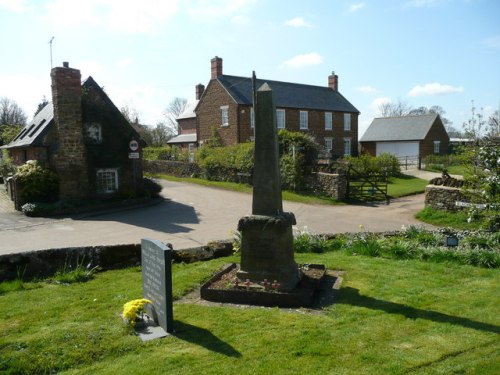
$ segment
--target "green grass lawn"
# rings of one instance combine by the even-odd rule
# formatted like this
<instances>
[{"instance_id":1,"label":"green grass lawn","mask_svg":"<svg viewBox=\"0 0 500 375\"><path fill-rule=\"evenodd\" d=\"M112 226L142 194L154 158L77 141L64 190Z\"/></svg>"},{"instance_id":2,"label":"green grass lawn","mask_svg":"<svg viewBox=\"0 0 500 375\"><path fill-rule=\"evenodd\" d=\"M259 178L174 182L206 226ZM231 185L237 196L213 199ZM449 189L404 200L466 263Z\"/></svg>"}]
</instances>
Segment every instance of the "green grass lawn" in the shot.
<instances>
[{"instance_id":1,"label":"green grass lawn","mask_svg":"<svg viewBox=\"0 0 500 375\"><path fill-rule=\"evenodd\" d=\"M451 174L464 176L467 172L467 167L464 165L452 165L445 167L448 173ZM434 172L438 172L441 173L443 169L441 166L437 166L433 164L431 164L427 166L426 165L425 170Z\"/></svg>"},{"instance_id":2,"label":"green grass lawn","mask_svg":"<svg viewBox=\"0 0 500 375\"><path fill-rule=\"evenodd\" d=\"M469 222L467 221L468 215L466 211L453 212L449 212L442 210L437 210L429 207L425 207L414 216L420 221L431 224L436 226L447 227L464 230L473 230L483 228L486 223L484 217L479 217Z\"/></svg>"},{"instance_id":3,"label":"green grass lawn","mask_svg":"<svg viewBox=\"0 0 500 375\"><path fill-rule=\"evenodd\" d=\"M402 196L423 193L428 181L411 176L404 176L397 178L390 178L388 185L388 194L392 197L396 198ZM192 183L204 186L220 188L227 190L251 193L253 188L249 185L230 182L211 181L198 178L181 178L163 174L150 174L151 177L163 179L170 181ZM310 194L300 193L288 191L283 191L282 194L284 200L308 204L322 204L335 205L344 204L346 203L329 197L323 197Z\"/></svg>"},{"instance_id":4,"label":"green grass lawn","mask_svg":"<svg viewBox=\"0 0 500 375\"><path fill-rule=\"evenodd\" d=\"M26 284L26 290L3 292L0 297L0 374L47 374L52 373L75 374L403 374L497 374L500 367L500 317L498 313L499 271L462 265L353 256L342 251L323 254L296 254L298 263L322 263L333 269L345 271L344 279L332 305L327 305L322 311L240 308L232 306L212 307L203 305L174 303L175 335L144 343L123 325L120 315L123 303L142 296L140 270L135 268L98 273L92 281L67 285L46 283ZM175 264L173 268L174 297L178 299L207 278L224 263L239 260L234 257L187 265Z\"/></svg>"},{"instance_id":5,"label":"green grass lawn","mask_svg":"<svg viewBox=\"0 0 500 375\"><path fill-rule=\"evenodd\" d=\"M429 181L412 176L404 175L398 178L392 177L389 179L388 188L388 195L395 198L410 195L421 193L425 192L425 188L428 184Z\"/></svg>"}]
</instances>

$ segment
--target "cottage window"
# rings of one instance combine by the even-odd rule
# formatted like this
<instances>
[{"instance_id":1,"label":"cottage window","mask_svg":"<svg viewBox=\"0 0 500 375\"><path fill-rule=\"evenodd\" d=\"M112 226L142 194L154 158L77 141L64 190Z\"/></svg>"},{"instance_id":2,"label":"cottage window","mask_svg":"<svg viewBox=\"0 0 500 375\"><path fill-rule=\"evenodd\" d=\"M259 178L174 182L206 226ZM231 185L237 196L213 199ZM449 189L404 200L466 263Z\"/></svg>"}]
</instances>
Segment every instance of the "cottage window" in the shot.
<instances>
[{"instance_id":1,"label":"cottage window","mask_svg":"<svg viewBox=\"0 0 500 375\"><path fill-rule=\"evenodd\" d=\"M328 153L329 152L333 149L333 138L331 137L326 137L325 140L325 147Z\"/></svg>"},{"instance_id":2,"label":"cottage window","mask_svg":"<svg viewBox=\"0 0 500 375\"><path fill-rule=\"evenodd\" d=\"M344 116L344 131L350 131L351 129L351 114L345 113Z\"/></svg>"},{"instance_id":3,"label":"cottage window","mask_svg":"<svg viewBox=\"0 0 500 375\"><path fill-rule=\"evenodd\" d=\"M89 123L85 124L85 130L86 140L91 143L101 143L102 141L102 129L100 124L95 122L91 122L93 123Z\"/></svg>"},{"instance_id":4,"label":"cottage window","mask_svg":"<svg viewBox=\"0 0 500 375\"><path fill-rule=\"evenodd\" d=\"M331 112L326 112L325 115L325 130L332 130L333 123L332 114Z\"/></svg>"},{"instance_id":5,"label":"cottage window","mask_svg":"<svg viewBox=\"0 0 500 375\"><path fill-rule=\"evenodd\" d=\"M96 175L96 184L98 193L112 193L118 191L118 173L117 169L98 169Z\"/></svg>"},{"instance_id":6,"label":"cottage window","mask_svg":"<svg viewBox=\"0 0 500 375\"><path fill-rule=\"evenodd\" d=\"M307 130L308 128L308 111L300 111L300 129L303 130Z\"/></svg>"},{"instance_id":7,"label":"cottage window","mask_svg":"<svg viewBox=\"0 0 500 375\"><path fill-rule=\"evenodd\" d=\"M229 124L229 120L228 111L229 107L227 106L222 106L220 107L221 111L221 126L228 126Z\"/></svg>"},{"instance_id":8,"label":"cottage window","mask_svg":"<svg viewBox=\"0 0 500 375\"><path fill-rule=\"evenodd\" d=\"M280 129L284 129L285 127L285 110L283 109L277 109L276 112L277 124L277 128Z\"/></svg>"},{"instance_id":9,"label":"cottage window","mask_svg":"<svg viewBox=\"0 0 500 375\"><path fill-rule=\"evenodd\" d=\"M440 152L440 141L434 141L433 144L433 150L434 154L439 154Z\"/></svg>"},{"instance_id":10,"label":"cottage window","mask_svg":"<svg viewBox=\"0 0 500 375\"><path fill-rule=\"evenodd\" d=\"M344 138L344 156L350 156L351 154L351 138Z\"/></svg>"},{"instance_id":11,"label":"cottage window","mask_svg":"<svg viewBox=\"0 0 500 375\"><path fill-rule=\"evenodd\" d=\"M253 128L255 127L255 115L254 108L251 108L250 111L250 127Z\"/></svg>"}]
</instances>

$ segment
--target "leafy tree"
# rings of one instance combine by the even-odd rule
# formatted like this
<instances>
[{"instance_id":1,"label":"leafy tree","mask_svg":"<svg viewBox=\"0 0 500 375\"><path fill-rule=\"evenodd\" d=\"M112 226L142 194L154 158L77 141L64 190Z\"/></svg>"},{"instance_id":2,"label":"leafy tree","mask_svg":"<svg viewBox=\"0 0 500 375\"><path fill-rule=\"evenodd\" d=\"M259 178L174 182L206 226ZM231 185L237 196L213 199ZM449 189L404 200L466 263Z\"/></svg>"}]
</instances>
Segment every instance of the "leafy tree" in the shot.
<instances>
[{"instance_id":1,"label":"leafy tree","mask_svg":"<svg viewBox=\"0 0 500 375\"><path fill-rule=\"evenodd\" d=\"M22 129L24 127L21 125L0 125L0 145L10 143Z\"/></svg>"}]
</instances>

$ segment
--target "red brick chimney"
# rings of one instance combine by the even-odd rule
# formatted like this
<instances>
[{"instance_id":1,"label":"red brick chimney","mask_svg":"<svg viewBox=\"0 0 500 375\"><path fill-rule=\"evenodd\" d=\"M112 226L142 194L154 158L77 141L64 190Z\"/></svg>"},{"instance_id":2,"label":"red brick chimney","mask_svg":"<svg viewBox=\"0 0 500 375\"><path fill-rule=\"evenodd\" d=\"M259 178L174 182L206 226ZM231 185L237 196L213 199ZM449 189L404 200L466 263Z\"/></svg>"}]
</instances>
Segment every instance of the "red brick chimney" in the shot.
<instances>
[{"instance_id":1,"label":"red brick chimney","mask_svg":"<svg viewBox=\"0 0 500 375\"><path fill-rule=\"evenodd\" d=\"M222 66L223 60L221 60L223 59L216 56L212 59L211 60L211 79L215 79L223 75L223 64Z\"/></svg>"},{"instance_id":2,"label":"red brick chimney","mask_svg":"<svg viewBox=\"0 0 500 375\"><path fill-rule=\"evenodd\" d=\"M51 70L52 90L52 97L54 109L55 132L56 140L53 154L50 161L59 176L59 191L61 198L80 198L88 196L88 185L89 187L87 168L86 151L84 140L82 118L82 103L81 75L79 70L70 68L68 63L64 62L62 67L56 67Z\"/></svg>"},{"instance_id":3,"label":"red brick chimney","mask_svg":"<svg viewBox=\"0 0 500 375\"><path fill-rule=\"evenodd\" d=\"M196 92L196 100L200 100L200 99L204 92L205 88L206 87L202 84L197 84L195 88Z\"/></svg>"},{"instance_id":4,"label":"red brick chimney","mask_svg":"<svg viewBox=\"0 0 500 375\"><path fill-rule=\"evenodd\" d=\"M332 73L328 78L328 86L335 91L338 91L338 76L334 73L336 72L332 72Z\"/></svg>"}]
</instances>

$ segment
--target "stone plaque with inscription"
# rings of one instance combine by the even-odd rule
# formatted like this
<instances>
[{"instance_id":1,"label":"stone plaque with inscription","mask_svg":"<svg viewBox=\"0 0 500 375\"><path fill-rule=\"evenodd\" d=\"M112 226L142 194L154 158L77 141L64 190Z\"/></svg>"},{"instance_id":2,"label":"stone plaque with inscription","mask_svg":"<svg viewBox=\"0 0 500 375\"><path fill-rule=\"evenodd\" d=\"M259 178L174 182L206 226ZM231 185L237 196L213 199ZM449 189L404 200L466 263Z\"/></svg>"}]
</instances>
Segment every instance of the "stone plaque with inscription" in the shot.
<instances>
[{"instance_id":1,"label":"stone plaque with inscription","mask_svg":"<svg viewBox=\"0 0 500 375\"><path fill-rule=\"evenodd\" d=\"M155 322L168 333L173 333L173 314L172 297L171 250L164 244L156 240L146 239L142 239L141 244L141 258L143 286L143 297L152 301L153 309L148 312Z\"/></svg>"}]
</instances>

